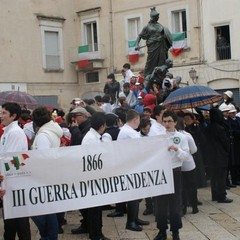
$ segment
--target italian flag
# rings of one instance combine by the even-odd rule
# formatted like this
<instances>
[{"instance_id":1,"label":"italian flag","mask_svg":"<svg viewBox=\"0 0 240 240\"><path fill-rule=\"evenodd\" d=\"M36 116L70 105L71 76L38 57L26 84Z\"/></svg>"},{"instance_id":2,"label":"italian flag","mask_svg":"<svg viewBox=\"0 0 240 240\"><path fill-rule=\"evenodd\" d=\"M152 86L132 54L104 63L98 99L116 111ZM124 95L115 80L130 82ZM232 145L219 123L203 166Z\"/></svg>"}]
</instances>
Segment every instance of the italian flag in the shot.
<instances>
[{"instance_id":1,"label":"italian flag","mask_svg":"<svg viewBox=\"0 0 240 240\"><path fill-rule=\"evenodd\" d=\"M173 47L172 54L174 56L178 56L182 51L186 45L185 37L185 33L183 32L179 33L173 33L172 36L173 42L172 49Z\"/></svg>"},{"instance_id":2,"label":"italian flag","mask_svg":"<svg viewBox=\"0 0 240 240\"><path fill-rule=\"evenodd\" d=\"M136 40L134 41L128 41L128 54L129 62L134 63L138 62L139 58L139 50L135 50L136 46L137 48L137 44Z\"/></svg>"},{"instance_id":3,"label":"italian flag","mask_svg":"<svg viewBox=\"0 0 240 240\"><path fill-rule=\"evenodd\" d=\"M84 46L79 46L78 51L79 58L78 65L79 68L83 68L87 66L89 61L88 60L88 55L89 49L88 45L82 45Z\"/></svg>"},{"instance_id":4,"label":"italian flag","mask_svg":"<svg viewBox=\"0 0 240 240\"><path fill-rule=\"evenodd\" d=\"M25 166L25 163L24 163L27 158L28 158L30 157L26 154L20 154L22 155L15 156L14 155L12 160L10 160L9 164L8 162L4 163L5 167L5 170L8 171L10 170L11 165L12 165L17 169L15 170L19 170L21 166Z\"/></svg>"}]
</instances>

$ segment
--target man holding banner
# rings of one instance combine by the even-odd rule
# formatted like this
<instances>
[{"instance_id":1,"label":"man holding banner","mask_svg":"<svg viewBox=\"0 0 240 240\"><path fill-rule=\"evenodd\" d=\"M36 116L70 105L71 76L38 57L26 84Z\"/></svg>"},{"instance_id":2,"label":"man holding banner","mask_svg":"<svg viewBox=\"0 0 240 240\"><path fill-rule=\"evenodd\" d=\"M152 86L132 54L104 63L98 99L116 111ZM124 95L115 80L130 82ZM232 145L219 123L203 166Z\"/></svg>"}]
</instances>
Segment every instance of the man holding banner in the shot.
<instances>
[{"instance_id":1,"label":"man holding banner","mask_svg":"<svg viewBox=\"0 0 240 240\"><path fill-rule=\"evenodd\" d=\"M36 125L38 129L33 144L33 149L41 149L46 151L50 148L56 148L60 147L60 139L63 135L63 131L59 125L51 120L51 113L44 107L40 107L35 109L32 114L33 121ZM38 228L41 236L41 240L58 240L58 233L59 229L57 217L56 212L51 214L33 216L32 219Z\"/></svg>"},{"instance_id":2,"label":"man holding banner","mask_svg":"<svg viewBox=\"0 0 240 240\"><path fill-rule=\"evenodd\" d=\"M21 114L21 107L16 103L4 103L2 106L2 111L1 120L4 127L4 132L1 138L0 147L0 154L6 153L8 152L27 151L28 147L27 138L24 132L18 125L18 120ZM29 219L28 217L24 217L20 218L4 219L4 240L14 240L17 233L19 240L29 240L31 239ZM1 190L1 198L4 194L6 190ZM1 176L1 182L3 179Z\"/></svg>"},{"instance_id":3,"label":"man holding banner","mask_svg":"<svg viewBox=\"0 0 240 240\"><path fill-rule=\"evenodd\" d=\"M101 112L97 112L92 115L91 122L91 127L90 129L84 137L82 141L82 145L86 145L96 143L101 143L102 141L102 135L104 132L106 127L106 123L105 114ZM93 207L87 209L87 216L88 222L89 236L91 240L110 240L102 234L102 211L101 207Z\"/></svg>"},{"instance_id":4,"label":"man holding banner","mask_svg":"<svg viewBox=\"0 0 240 240\"><path fill-rule=\"evenodd\" d=\"M134 110L131 110L127 112L126 119L126 123L120 130L117 140L122 140L134 138L140 138L140 134L134 129L137 129L140 123L140 116L138 112ZM134 200L132 201L128 201L127 204L127 218L126 229L133 231L142 231L142 227L138 225L149 225L149 221L144 221L138 218L139 204L139 200Z\"/></svg>"},{"instance_id":5,"label":"man holding banner","mask_svg":"<svg viewBox=\"0 0 240 240\"><path fill-rule=\"evenodd\" d=\"M190 154L188 144L186 137L175 129L177 122L177 116L174 112L170 111L164 111L162 117L162 122L166 130L167 135L169 140L169 145L168 150L170 153L173 172L174 186L175 191L171 194L161 195L156 197L156 214L157 228L159 229L159 233L157 235L153 240L165 240L167 239L168 217L170 221L170 231L172 231L172 240L180 240L179 233L179 229L182 228L182 222L181 218L182 210L182 188L181 177L182 179L181 170L182 162L187 160Z\"/></svg>"},{"instance_id":6,"label":"man holding banner","mask_svg":"<svg viewBox=\"0 0 240 240\"><path fill-rule=\"evenodd\" d=\"M139 134L132 129L139 125L139 116L137 112L137 118L133 121L134 125L125 125L127 138L123 136L124 141L116 141L99 143L101 134L96 134L98 142L93 142L90 137L91 145L86 144L82 145L63 148L51 148L47 149L18 152L13 152L0 155L1 173L4 177L2 184L3 188L7 190L4 196L4 219L20 218L28 216L37 216L81 209L88 209L118 202L128 202L136 203L136 205L132 204L133 215L128 215L128 223L132 222L141 230L139 219L137 219L138 199L166 194L170 194L174 192L173 183L173 175L170 152L168 150L169 143L166 135L146 138L130 138L126 131L131 129L130 134ZM94 239L104 239L104 236L98 236ZM18 158L18 164L14 164ZM101 225L98 226L101 231ZM92 131L88 133L92 135Z\"/></svg>"}]
</instances>

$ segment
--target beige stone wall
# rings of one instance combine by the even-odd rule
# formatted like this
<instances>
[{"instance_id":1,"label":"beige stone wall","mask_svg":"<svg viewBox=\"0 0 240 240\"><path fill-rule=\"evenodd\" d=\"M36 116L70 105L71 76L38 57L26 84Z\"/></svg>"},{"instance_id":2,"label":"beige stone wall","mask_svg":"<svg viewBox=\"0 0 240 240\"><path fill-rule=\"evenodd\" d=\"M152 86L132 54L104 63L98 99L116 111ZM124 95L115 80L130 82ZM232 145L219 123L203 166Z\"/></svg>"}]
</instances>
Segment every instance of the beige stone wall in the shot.
<instances>
[{"instance_id":1,"label":"beige stone wall","mask_svg":"<svg viewBox=\"0 0 240 240\"><path fill-rule=\"evenodd\" d=\"M1 31L0 42L1 55L0 60L0 83L7 83L16 82L23 83L27 83L27 88L29 93L35 95L58 95L63 107L68 107L64 100L65 98L68 104L70 98L78 93L77 75L74 69L74 66L69 63L69 48L76 45L76 30L75 25L76 17L75 12L76 6L74 1L37 1L31 0L13 1L1 0L0 17L0 27ZM64 39L63 43L64 59L64 71L47 73L42 69L42 47L39 21L36 16L37 13L42 15L65 18L66 20L63 24L63 31ZM68 92L64 93L67 84L70 84L72 93L70 95Z\"/></svg>"}]
</instances>

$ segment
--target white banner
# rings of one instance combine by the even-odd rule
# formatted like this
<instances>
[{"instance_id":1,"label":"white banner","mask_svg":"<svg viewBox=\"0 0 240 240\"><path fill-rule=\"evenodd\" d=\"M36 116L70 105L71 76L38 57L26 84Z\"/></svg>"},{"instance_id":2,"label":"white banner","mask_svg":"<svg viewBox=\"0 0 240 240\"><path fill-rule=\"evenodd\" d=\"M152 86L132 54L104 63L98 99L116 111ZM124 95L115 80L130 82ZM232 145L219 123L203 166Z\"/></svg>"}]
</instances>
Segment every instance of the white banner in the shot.
<instances>
[{"instance_id":1,"label":"white banner","mask_svg":"<svg viewBox=\"0 0 240 240\"><path fill-rule=\"evenodd\" d=\"M4 198L4 213L5 219L28 216L41 215L50 213L61 212L109 204L160 195L174 192L172 170L170 155L167 149L168 145L168 140L164 137L158 136L104 143L44 150L36 150L19 153L6 154L0 156L2 173L5 178L1 188L7 189Z\"/></svg>"}]
</instances>

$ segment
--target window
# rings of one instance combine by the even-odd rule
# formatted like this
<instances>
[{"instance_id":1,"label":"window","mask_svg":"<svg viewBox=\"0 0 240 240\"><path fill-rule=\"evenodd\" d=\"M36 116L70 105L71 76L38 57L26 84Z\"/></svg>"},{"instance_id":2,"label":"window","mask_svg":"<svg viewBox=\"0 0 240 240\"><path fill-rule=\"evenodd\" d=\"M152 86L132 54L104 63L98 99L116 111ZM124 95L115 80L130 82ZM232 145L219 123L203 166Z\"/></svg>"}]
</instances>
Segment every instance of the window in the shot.
<instances>
[{"instance_id":1,"label":"window","mask_svg":"<svg viewBox=\"0 0 240 240\"><path fill-rule=\"evenodd\" d=\"M139 34L141 30L140 27L140 17L135 17L137 18L129 18L128 21L128 41L132 41L137 39L138 35Z\"/></svg>"},{"instance_id":2,"label":"window","mask_svg":"<svg viewBox=\"0 0 240 240\"><path fill-rule=\"evenodd\" d=\"M48 106L52 106L53 108L57 108L59 107L58 102L58 96L53 95L49 95L47 96L34 96L34 98L41 104L39 105Z\"/></svg>"},{"instance_id":3,"label":"window","mask_svg":"<svg viewBox=\"0 0 240 240\"><path fill-rule=\"evenodd\" d=\"M90 73L86 73L86 83L94 83L99 82L99 72L88 72Z\"/></svg>"},{"instance_id":4,"label":"window","mask_svg":"<svg viewBox=\"0 0 240 240\"><path fill-rule=\"evenodd\" d=\"M47 69L58 70L61 68L60 65L59 45L58 43L59 33L57 32L49 31L45 31L45 35L44 33L45 39L45 51L46 63L46 67Z\"/></svg>"},{"instance_id":5,"label":"window","mask_svg":"<svg viewBox=\"0 0 240 240\"><path fill-rule=\"evenodd\" d=\"M52 21L44 19L40 17L38 17L40 21L41 30L42 44L42 49L43 69L46 71L63 71L64 67L63 60L63 50L62 29L63 25L62 21L58 22L59 21Z\"/></svg>"},{"instance_id":6,"label":"window","mask_svg":"<svg viewBox=\"0 0 240 240\"><path fill-rule=\"evenodd\" d=\"M184 32L185 34L185 38L187 38L187 25L186 14L186 10L179 10L177 11L172 11L172 31L173 33Z\"/></svg>"},{"instance_id":7,"label":"window","mask_svg":"<svg viewBox=\"0 0 240 240\"><path fill-rule=\"evenodd\" d=\"M99 51L98 50L98 38L97 27L97 23L96 21L92 21L94 22L84 23L84 27L85 35L84 33L85 39L85 44L89 46L89 52Z\"/></svg>"},{"instance_id":8,"label":"window","mask_svg":"<svg viewBox=\"0 0 240 240\"><path fill-rule=\"evenodd\" d=\"M216 40L216 60L222 60L231 59L231 54L230 37L229 26L227 25L223 26L220 26L215 28Z\"/></svg>"},{"instance_id":9,"label":"window","mask_svg":"<svg viewBox=\"0 0 240 240\"><path fill-rule=\"evenodd\" d=\"M138 14L132 14L134 15L129 15L125 17L125 28L126 46L126 51L128 54L129 50L129 43L132 47L134 45L131 45L137 42L135 42L138 36L141 31L142 27L142 15ZM141 48L140 50L140 54L143 54L144 52L144 48Z\"/></svg>"}]
</instances>

